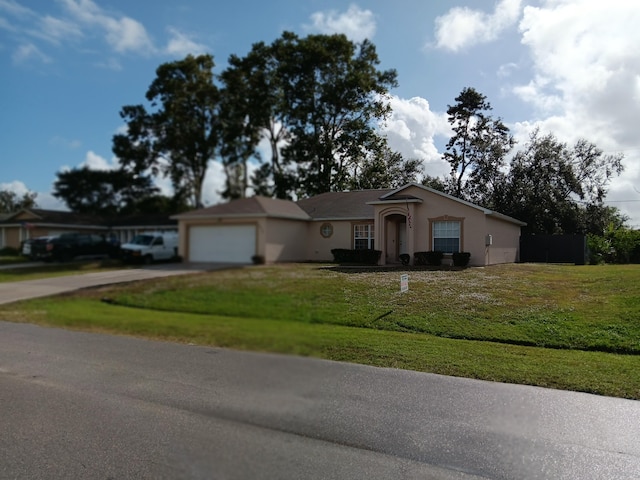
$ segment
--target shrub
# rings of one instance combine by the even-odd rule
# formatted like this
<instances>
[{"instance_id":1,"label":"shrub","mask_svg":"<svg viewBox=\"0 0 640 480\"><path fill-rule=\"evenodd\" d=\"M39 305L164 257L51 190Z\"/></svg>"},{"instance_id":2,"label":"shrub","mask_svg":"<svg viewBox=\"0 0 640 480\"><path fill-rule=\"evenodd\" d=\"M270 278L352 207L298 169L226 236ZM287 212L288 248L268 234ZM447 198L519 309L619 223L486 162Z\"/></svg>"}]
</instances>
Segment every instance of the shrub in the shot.
<instances>
[{"instance_id":1,"label":"shrub","mask_svg":"<svg viewBox=\"0 0 640 480\"><path fill-rule=\"evenodd\" d=\"M587 234L587 243L589 262L592 265L600 264L605 262L610 254L611 250L611 242L604 237L592 234Z\"/></svg>"},{"instance_id":2,"label":"shrub","mask_svg":"<svg viewBox=\"0 0 640 480\"><path fill-rule=\"evenodd\" d=\"M454 252L452 255L453 264L454 266L465 267L469 264L470 258L470 252Z\"/></svg>"},{"instance_id":3,"label":"shrub","mask_svg":"<svg viewBox=\"0 0 640 480\"><path fill-rule=\"evenodd\" d=\"M9 247L5 247L1 249L0 250L0 256L17 256L19 255L19 251L17 248Z\"/></svg>"},{"instance_id":4,"label":"shrub","mask_svg":"<svg viewBox=\"0 0 640 480\"><path fill-rule=\"evenodd\" d=\"M266 264L265 263L265 257L260 255L254 255L251 257L253 264L258 265Z\"/></svg>"},{"instance_id":5,"label":"shrub","mask_svg":"<svg viewBox=\"0 0 640 480\"><path fill-rule=\"evenodd\" d=\"M409 265L410 261L410 255L408 254L401 254L399 257L402 264L402 265L406 266Z\"/></svg>"},{"instance_id":6,"label":"shrub","mask_svg":"<svg viewBox=\"0 0 640 480\"><path fill-rule=\"evenodd\" d=\"M382 252L380 250L362 249L332 249L331 252L334 258L334 262L341 264L353 264L376 265L378 264Z\"/></svg>"},{"instance_id":7,"label":"shrub","mask_svg":"<svg viewBox=\"0 0 640 480\"><path fill-rule=\"evenodd\" d=\"M429 251L425 252L414 252L414 265L418 266L427 265L437 266L441 265L443 256L443 252L439 251Z\"/></svg>"}]
</instances>

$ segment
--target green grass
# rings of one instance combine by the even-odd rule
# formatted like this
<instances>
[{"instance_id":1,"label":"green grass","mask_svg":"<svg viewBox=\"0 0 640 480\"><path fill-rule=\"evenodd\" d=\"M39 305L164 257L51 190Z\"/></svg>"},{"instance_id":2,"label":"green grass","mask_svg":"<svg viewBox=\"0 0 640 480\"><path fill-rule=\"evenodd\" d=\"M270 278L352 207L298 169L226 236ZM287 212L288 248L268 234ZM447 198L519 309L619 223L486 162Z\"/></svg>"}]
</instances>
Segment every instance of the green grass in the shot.
<instances>
[{"instance_id":1,"label":"green grass","mask_svg":"<svg viewBox=\"0 0 640 480\"><path fill-rule=\"evenodd\" d=\"M286 353L475 378L575 390L640 400L640 266L509 265L453 271L409 270L410 292L399 293L399 271L327 269L314 265L275 265L183 276L87 291L71 295L7 305L0 309L0 318L87 330L101 331L232 348Z\"/></svg>"},{"instance_id":2,"label":"green grass","mask_svg":"<svg viewBox=\"0 0 640 480\"><path fill-rule=\"evenodd\" d=\"M18 268L12 268L0 269L0 283L7 282L14 282L39 279L81 274L85 273L126 268L131 268L128 266L124 266L121 262L114 260L94 260L92 261L78 261L63 263L37 263L32 266L22 266ZM15 261L10 264L15 264Z\"/></svg>"},{"instance_id":3,"label":"green grass","mask_svg":"<svg viewBox=\"0 0 640 480\"><path fill-rule=\"evenodd\" d=\"M26 257L17 254L15 255L0 255L0 265L4 265L15 264L25 263L29 261Z\"/></svg>"}]
</instances>

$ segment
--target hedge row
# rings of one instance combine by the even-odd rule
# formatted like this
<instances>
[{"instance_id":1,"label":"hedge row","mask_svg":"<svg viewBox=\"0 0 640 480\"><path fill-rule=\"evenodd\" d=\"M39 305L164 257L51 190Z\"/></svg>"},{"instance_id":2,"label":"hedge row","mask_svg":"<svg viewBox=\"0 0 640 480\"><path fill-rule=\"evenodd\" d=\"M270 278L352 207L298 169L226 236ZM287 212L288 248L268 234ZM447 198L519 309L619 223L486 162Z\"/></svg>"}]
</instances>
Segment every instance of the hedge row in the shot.
<instances>
[{"instance_id":1,"label":"hedge row","mask_svg":"<svg viewBox=\"0 0 640 480\"><path fill-rule=\"evenodd\" d=\"M378 264L382 252L380 250L362 249L356 249L352 250L348 249L332 249L331 252L334 258L334 262L341 264L353 264L376 265Z\"/></svg>"}]
</instances>

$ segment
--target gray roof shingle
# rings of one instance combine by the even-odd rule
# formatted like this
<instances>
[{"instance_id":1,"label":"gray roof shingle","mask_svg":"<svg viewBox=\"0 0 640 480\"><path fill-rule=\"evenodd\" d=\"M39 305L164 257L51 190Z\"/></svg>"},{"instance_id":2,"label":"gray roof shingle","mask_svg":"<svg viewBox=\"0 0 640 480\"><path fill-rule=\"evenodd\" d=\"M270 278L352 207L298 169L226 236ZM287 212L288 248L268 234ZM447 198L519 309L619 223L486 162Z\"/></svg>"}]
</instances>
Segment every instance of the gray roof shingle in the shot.
<instances>
[{"instance_id":1,"label":"gray roof shingle","mask_svg":"<svg viewBox=\"0 0 640 480\"><path fill-rule=\"evenodd\" d=\"M368 202L380 200L380 197L393 191L392 189L373 189L345 192L328 192L309 198L298 200L297 204L314 220L323 220L370 219L374 219L374 207L366 204Z\"/></svg>"},{"instance_id":2,"label":"gray roof shingle","mask_svg":"<svg viewBox=\"0 0 640 480\"><path fill-rule=\"evenodd\" d=\"M259 196L249 198L239 199L205 208L188 212L172 217L178 219L190 219L197 218L237 216L264 216L305 220L309 220L309 216L294 202L287 200L277 199Z\"/></svg>"}]
</instances>

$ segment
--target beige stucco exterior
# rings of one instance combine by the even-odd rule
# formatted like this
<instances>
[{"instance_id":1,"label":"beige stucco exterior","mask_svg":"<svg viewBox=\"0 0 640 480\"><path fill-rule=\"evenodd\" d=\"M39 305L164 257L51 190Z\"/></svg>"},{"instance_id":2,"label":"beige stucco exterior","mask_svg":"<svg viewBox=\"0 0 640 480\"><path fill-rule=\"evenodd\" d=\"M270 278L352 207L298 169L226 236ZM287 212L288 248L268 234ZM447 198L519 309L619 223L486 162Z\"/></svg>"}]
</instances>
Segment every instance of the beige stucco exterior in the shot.
<instances>
[{"instance_id":1,"label":"beige stucco exterior","mask_svg":"<svg viewBox=\"0 0 640 480\"><path fill-rule=\"evenodd\" d=\"M283 201L255 197L253 202L245 199L178 216L180 238L179 253L189 261L189 228L196 225L255 225L255 252L267 262L309 261L324 262L333 260L332 249L354 249L354 233L357 225L372 225L374 249L382 251L380 261L381 265L399 263L399 254L408 253L413 261L415 253L433 250L433 223L440 221L458 221L460 226L459 250L471 253L470 264L477 266L518 261L521 222L417 184L410 184L397 190L371 191L367 201L363 201L362 191L352 197L346 192L337 192L338 197L325 194L302 203L307 212L296 212ZM349 201L356 197L367 209L353 208L359 216L349 217ZM331 217L332 207L326 208L336 198L341 201L333 204L341 210ZM246 212L252 208L264 212L258 215L233 212ZM286 216L277 213L291 208ZM451 262L451 257L445 256L445 262ZM321 210L323 215L313 215Z\"/></svg>"},{"instance_id":2,"label":"beige stucco exterior","mask_svg":"<svg viewBox=\"0 0 640 480\"><path fill-rule=\"evenodd\" d=\"M373 203L376 237L381 239L376 248L382 251L381 264L397 262L399 253L408 253L412 259L415 253L433 250L433 239L432 228L433 222L451 220L460 222L460 250L471 253L470 264L476 266L518 261L518 253L521 222L510 220L491 218L493 212L417 185L408 187L402 190L402 198L393 199L393 195L387 198ZM398 245L402 234L404 245ZM491 236L491 245L487 245L489 236ZM450 261L446 256L444 262Z\"/></svg>"},{"instance_id":3,"label":"beige stucco exterior","mask_svg":"<svg viewBox=\"0 0 640 480\"><path fill-rule=\"evenodd\" d=\"M278 262L307 261L307 251L308 225L304 222L298 220L276 219L265 220L264 247L264 254L261 249L261 241L258 245L258 250L268 263Z\"/></svg>"}]
</instances>

